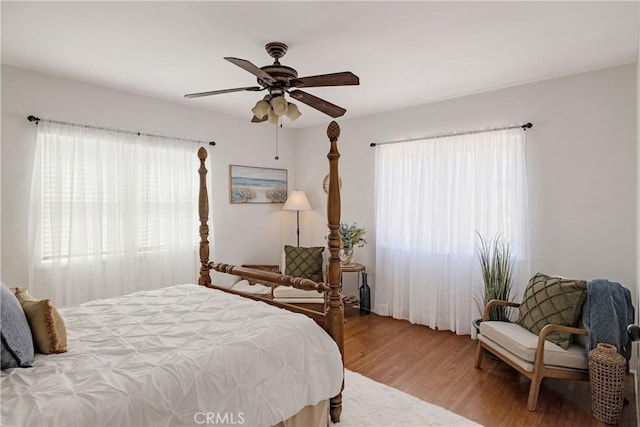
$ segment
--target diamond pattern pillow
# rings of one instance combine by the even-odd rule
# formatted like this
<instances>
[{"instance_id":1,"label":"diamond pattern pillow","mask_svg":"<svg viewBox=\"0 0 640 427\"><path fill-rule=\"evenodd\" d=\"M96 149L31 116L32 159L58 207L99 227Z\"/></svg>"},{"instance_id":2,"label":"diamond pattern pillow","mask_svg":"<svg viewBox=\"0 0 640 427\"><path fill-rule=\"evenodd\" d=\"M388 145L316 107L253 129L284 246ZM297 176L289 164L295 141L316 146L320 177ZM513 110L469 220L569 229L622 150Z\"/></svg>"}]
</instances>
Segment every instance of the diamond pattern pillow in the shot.
<instances>
[{"instance_id":1,"label":"diamond pattern pillow","mask_svg":"<svg viewBox=\"0 0 640 427\"><path fill-rule=\"evenodd\" d=\"M296 247L285 245L285 274L296 277L300 277L312 280L316 282L323 282L323 257L324 247Z\"/></svg>"},{"instance_id":2,"label":"diamond pattern pillow","mask_svg":"<svg viewBox=\"0 0 640 427\"><path fill-rule=\"evenodd\" d=\"M538 272L530 281L525 291L522 303L519 309L519 317L518 324L538 335L544 326L551 323L569 326L576 326L587 294L587 282L583 280L577 280L558 277L552 277ZM546 336L548 340L555 343L565 350L571 345L571 334L563 332L554 332Z\"/></svg>"}]
</instances>

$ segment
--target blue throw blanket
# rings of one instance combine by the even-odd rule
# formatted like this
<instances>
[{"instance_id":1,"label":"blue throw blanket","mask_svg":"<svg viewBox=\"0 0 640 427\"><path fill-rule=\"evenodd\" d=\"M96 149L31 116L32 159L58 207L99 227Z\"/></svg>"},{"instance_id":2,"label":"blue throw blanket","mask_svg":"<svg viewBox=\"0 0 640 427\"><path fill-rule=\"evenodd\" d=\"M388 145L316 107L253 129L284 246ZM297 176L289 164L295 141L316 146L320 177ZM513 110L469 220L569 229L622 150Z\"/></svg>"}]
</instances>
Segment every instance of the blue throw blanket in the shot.
<instances>
[{"instance_id":1,"label":"blue throw blanket","mask_svg":"<svg viewBox=\"0 0 640 427\"><path fill-rule=\"evenodd\" d=\"M634 308L632 304L630 291L618 283L602 279L596 279L588 283L587 299L583 307L582 319L587 333L587 344L585 349L586 353L596 347L598 343L606 343L616 346L619 352L629 361L631 354L631 344L627 332L627 325L634 323Z\"/></svg>"}]
</instances>

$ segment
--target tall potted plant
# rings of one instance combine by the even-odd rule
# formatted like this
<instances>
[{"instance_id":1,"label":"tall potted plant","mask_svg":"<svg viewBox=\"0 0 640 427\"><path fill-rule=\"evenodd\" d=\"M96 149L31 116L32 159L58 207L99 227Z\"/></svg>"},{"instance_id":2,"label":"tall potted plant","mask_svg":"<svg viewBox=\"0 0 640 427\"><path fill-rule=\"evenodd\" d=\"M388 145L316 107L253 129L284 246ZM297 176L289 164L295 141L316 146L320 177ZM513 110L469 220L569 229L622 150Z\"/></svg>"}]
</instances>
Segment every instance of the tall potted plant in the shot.
<instances>
[{"instance_id":1,"label":"tall potted plant","mask_svg":"<svg viewBox=\"0 0 640 427\"><path fill-rule=\"evenodd\" d=\"M497 235L488 241L479 233L477 235L476 253L478 257L481 269L483 279L483 283L475 299L481 314L484 312L484 308L487 303L494 299L512 301L513 297L511 294L513 281L513 272L516 258L512 254L509 244L502 241L501 236ZM489 320L505 321L509 321L509 308L504 306L494 306L489 313Z\"/></svg>"}]
</instances>

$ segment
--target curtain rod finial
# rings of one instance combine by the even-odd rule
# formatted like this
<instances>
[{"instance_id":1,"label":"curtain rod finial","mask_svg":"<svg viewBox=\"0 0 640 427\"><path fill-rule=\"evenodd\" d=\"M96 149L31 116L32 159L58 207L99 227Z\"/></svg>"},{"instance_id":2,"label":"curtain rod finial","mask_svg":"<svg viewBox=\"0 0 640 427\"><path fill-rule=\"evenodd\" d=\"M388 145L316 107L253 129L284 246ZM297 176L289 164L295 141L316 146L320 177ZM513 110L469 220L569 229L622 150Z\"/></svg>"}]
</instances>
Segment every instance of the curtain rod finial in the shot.
<instances>
[{"instance_id":1,"label":"curtain rod finial","mask_svg":"<svg viewBox=\"0 0 640 427\"><path fill-rule=\"evenodd\" d=\"M29 115L27 118L28 121L31 122L35 122L37 123L41 120L37 117L32 115Z\"/></svg>"},{"instance_id":2,"label":"curtain rod finial","mask_svg":"<svg viewBox=\"0 0 640 427\"><path fill-rule=\"evenodd\" d=\"M529 129L533 127L532 123L528 122L526 124L522 125L523 130L525 130L525 132L528 128Z\"/></svg>"},{"instance_id":3,"label":"curtain rod finial","mask_svg":"<svg viewBox=\"0 0 640 427\"><path fill-rule=\"evenodd\" d=\"M210 141L209 144L211 146L215 146L216 144L216 142L214 141Z\"/></svg>"},{"instance_id":4,"label":"curtain rod finial","mask_svg":"<svg viewBox=\"0 0 640 427\"><path fill-rule=\"evenodd\" d=\"M376 147L376 143L370 143L370 147Z\"/></svg>"}]
</instances>

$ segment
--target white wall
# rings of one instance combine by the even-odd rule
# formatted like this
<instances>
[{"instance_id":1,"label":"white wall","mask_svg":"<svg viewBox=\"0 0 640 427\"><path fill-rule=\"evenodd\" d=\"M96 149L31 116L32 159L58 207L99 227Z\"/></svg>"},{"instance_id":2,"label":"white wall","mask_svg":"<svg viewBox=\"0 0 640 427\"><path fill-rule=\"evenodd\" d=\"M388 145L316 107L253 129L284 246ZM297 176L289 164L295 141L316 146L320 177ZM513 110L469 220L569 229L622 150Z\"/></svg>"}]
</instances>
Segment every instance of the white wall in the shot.
<instances>
[{"instance_id":1,"label":"white wall","mask_svg":"<svg viewBox=\"0 0 640 427\"><path fill-rule=\"evenodd\" d=\"M375 260L374 149L369 147L370 143L445 132L521 123L529 121L535 125L527 134L527 157L531 234L531 270L585 279L605 278L622 283L636 295L636 128L635 124L636 64L632 64L443 101L367 117L338 120L342 130L339 142L342 189L342 220L348 222L356 221L368 229L369 245L356 250L357 259L366 265L371 281L375 286ZM298 180L299 187L307 191L314 209L311 240L320 242L326 233L324 210L326 201L320 182L327 171L327 162L319 160L328 150L323 127L296 131Z\"/></svg>"},{"instance_id":2,"label":"white wall","mask_svg":"<svg viewBox=\"0 0 640 427\"><path fill-rule=\"evenodd\" d=\"M266 124L252 124L247 121L165 101L46 75L4 65L2 69L1 192L2 280L11 286L27 284L27 216L36 127L25 118L31 114L39 117L210 141L215 140L217 145L209 150L209 157L213 159L210 190L214 199L211 215L214 221L215 258L230 263L279 263L283 243L295 243L295 214L281 211L282 205L230 205L228 201L229 164L236 164L289 169L289 189L295 189L295 158L290 129L282 129L280 134L279 161L274 161L274 128Z\"/></svg>"},{"instance_id":3,"label":"white wall","mask_svg":"<svg viewBox=\"0 0 640 427\"><path fill-rule=\"evenodd\" d=\"M637 135L636 156L636 186L636 217L637 221L636 226L636 263L637 285L637 297L636 301L640 301L640 208L640 32L638 35L638 41L636 61L636 129ZM636 401L636 413L638 426L640 424L640 411L637 410L640 408L640 356L639 351L640 347L640 343L636 343L634 347L635 349L635 365L636 385L635 389ZM640 326L640 307L636 306L636 324ZM639 8L638 18L640 23L640 10ZM634 364L630 364L632 370Z\"/></svg>"},{"instance_id":4,"label":"white wall","mask_svg":"<svg viewBox=\"0 0 640 427\"><path fill-rule=\"evenodd\" d=\"M339 142L342 185L342 220L367 227L369 244L356 250L357 260L367 266L371 283L375 284L374 150L369 143L434 133L532 121L535 127L528 132L528 165L532 242L531 269L589 279L603 276L636 290L636 100L636 65L627 65L414 107L368 117L337 120L343 129ZM282 243L295 243L295 213L280 211L280 205L228 205L228 164L245 164L289 169L289 189L306 190L314 211L301 213L301 245L324 245L326 233L326 196L320 184L328 170L326 126L282 132L279 161L273 160L273 127L251 124L245 121L186 106L19 69L2 66L1 232L2 279L9 284L26 283L26 216L36 127L25 119L29 115L215 141L219 144L213 149L213 219L222 226L215 229L216 259L233 263L279 263Z\"/></svg>"},{"instance_id":5,"label":"white wall","mask_svg":"<svg viewBox=\"0 0 640 427\"><path fill-rule=\"evenodd\" d=\"M2 220L2 175L0 172L0 243L2 243L2 228L1 226ZM0 281L2 279L2 244L0 244ZM2 151L0 148L0 166L2 163ZM2 121L0 117L0 134L1 135L2 130ZM0 84L0 100L2 95L2 85ZM0 68L0 83L2 77L2 72ZM0 116L2 111L1 102L0 104ZM1 11L0 16L1 18Z\"/></svg>"}]
</instances>

